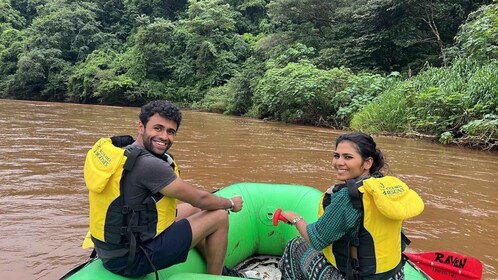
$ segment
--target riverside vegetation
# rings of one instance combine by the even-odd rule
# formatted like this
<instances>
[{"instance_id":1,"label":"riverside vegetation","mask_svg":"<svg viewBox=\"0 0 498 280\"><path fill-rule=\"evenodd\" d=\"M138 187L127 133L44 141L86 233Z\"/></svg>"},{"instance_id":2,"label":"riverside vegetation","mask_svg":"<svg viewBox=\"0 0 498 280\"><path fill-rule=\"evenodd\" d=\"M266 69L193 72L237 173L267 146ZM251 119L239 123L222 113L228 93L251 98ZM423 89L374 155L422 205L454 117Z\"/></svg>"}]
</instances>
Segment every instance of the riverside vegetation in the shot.
<instances>
[{"instance_id":1,"label":"riverside vegetation","mask_svg":"<svg viewBox=\"0 0 498 280\"><path fill-rule=\"evenodd\" d=\"M443 144L454 143L486 149L498 149L498 2L490 0L464 1L460 3L448 0L352 1L294 0L92 0L0 0L0 97L19 99L136 106L152 99L165 98L194 109L282 121L377 133L433 136Z\"/></svg>"}]
</instances>

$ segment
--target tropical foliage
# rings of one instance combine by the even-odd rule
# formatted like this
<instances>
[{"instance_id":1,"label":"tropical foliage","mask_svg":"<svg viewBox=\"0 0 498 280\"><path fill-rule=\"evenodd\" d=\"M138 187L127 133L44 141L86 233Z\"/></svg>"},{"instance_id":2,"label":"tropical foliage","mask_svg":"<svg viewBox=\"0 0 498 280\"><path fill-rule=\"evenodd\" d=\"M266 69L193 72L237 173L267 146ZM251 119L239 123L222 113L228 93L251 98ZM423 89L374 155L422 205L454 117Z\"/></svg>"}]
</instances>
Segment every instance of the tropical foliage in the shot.
<instances>
[{"instance_id":1,"label":"tropical foliage","mask_svg":"<svg viewBox=\"0 0 498 280\"><path fill-rule=\"evenodd\" d=\"M30 0L0 0L0 97L8 98L135 106L152 99L166 98L188 107L222 113L338 128L353 128L375 133L423 134L438 136L441 143L457 143L489 149L497 147L498 91L497 63L498 51L498 4L491 0L464 1L434 0L366 1L278 0Z\"/></svg>"}]
</instances>

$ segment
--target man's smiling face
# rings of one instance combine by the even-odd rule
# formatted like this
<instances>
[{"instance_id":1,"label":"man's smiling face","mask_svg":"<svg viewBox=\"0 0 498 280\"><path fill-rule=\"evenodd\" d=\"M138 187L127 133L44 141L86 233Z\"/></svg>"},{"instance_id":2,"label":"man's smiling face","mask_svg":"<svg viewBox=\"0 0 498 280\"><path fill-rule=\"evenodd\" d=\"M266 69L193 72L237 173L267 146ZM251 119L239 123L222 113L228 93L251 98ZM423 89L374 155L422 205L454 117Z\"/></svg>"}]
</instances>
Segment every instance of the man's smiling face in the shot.
<instances>
[{"instance_id":1,"label":"man's smiling face","mask_svg":"<svg viewBox=\"0 0 498 280\"><path fill-rule=\"evenodd\" d=\"M157 156L161 156L165 152L171 147L174 141L174 137L176 136L177 126L176 122L162 117L156 113L149 120L145 126L140 121L139 124L138 131L139 137L141 136L143 143L143 145L148 151Z\"/></svg>"}]
</instances>

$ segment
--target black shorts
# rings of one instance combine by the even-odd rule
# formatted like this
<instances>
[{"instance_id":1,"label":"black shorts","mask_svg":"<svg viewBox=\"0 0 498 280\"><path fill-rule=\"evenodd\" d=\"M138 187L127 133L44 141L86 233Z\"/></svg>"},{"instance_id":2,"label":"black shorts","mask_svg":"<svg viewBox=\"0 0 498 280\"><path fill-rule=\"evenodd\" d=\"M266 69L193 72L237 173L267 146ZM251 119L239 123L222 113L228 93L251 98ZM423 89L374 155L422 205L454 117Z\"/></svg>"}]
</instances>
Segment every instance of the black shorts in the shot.
<instances>
[{"instance_id":1,"label":"black shorts","mask_svg":"<svg viewBox=\"0 0 498 280\"><path fill-rule=\"evenodd\" d=\"M187 219L183 219L174 223L158 236L152 240L142 243L141 246L144 250L140 249L137 245L136 255L129 273L126 273L126 266L128 259L128 255L107 261L104 265L111 272L122 275L132 277L139 277L145 275L154 271L143 251L147 253L150 259L157 270L165 268L176 264L185 262L192 242L192 230L190 224Z\"/></svg>"}]
</instances>

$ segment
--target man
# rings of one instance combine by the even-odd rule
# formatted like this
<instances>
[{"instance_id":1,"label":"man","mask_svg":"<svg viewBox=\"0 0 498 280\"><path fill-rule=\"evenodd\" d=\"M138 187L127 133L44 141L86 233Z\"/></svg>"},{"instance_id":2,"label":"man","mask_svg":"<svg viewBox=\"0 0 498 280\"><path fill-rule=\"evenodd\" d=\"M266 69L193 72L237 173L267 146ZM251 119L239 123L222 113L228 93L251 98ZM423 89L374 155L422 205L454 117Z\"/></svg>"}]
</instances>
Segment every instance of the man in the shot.
<instances>
[{"instance_id":1,"label":"man","mask_svg":"<svg viewBox=\"0 0 498 280\"><path fill-rule=\"evenodd\" d=\"M139 116L137 139L124 150L115 146L115 139L102 139L89 151L85 165L85 181L89 189L90 211L90 230L97 253L109 271L125 276L136 277L186 261L189 249L197 247L206 260L208 273L217 274L232 272L223 267L227 247L228 219L226 208L236 213L242 209L243 201L239 195L229 199L219 197L206 191L197 189L184 181L174 172L174 163L165 155L173 143L181 122L181 111L169 101L160 100L150 102L142 107ZM176 200L185 202L177 205Z\"/></svg>"}]
</instances>

